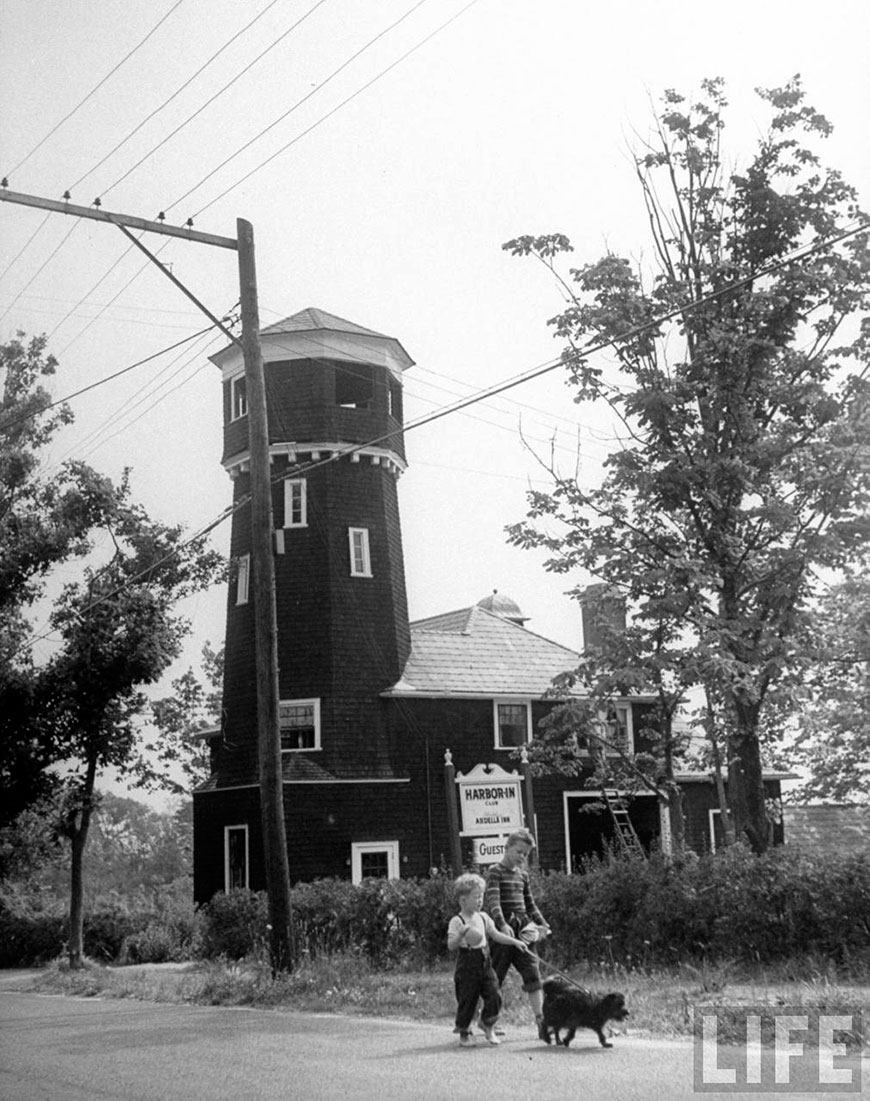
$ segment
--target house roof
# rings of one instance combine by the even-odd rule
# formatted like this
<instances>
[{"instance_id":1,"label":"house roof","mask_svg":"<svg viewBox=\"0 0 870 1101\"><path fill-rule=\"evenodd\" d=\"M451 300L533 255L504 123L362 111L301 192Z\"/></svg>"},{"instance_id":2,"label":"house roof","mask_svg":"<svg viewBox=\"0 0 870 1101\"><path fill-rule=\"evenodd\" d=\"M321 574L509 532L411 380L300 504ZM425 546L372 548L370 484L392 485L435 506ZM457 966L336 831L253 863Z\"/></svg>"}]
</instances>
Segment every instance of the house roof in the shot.
<instances>
[{"instance_id":1,"label":"house roof","mask_svg":"<svg viewBox=\"0 0 870 1101\"><path fill-rule=\"evenodd\" d=\"M578 653L540 636L513 622L476 605L414 622L411 626L411 654L399 682L383 694L387 696L495 696L540 697L550 688L553 677L575 667L580 659Z\"/></svg>"}]
</instances>

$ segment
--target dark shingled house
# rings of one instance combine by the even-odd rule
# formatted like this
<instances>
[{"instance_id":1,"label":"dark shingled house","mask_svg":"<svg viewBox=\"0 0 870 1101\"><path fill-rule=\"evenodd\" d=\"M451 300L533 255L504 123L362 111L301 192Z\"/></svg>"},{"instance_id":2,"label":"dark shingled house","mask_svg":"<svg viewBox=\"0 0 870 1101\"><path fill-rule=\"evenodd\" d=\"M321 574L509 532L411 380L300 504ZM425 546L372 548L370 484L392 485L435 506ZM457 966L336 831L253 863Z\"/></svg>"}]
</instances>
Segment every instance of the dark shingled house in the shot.
<instances>
[{"instance_id":1,"label":"dark shingled house","mask_svg":"<svg viewBox=\"0 0 870 1101\"><path fill-rule=\"evenodd\" d=\"M553 702L545 697L553 677L577 664L578 653L532 632L516 603L495 591L474 606L409 624L396 482L406 466L403 436L402 373L414 364L399 341L316 309L307 309L262 330L272 472L284 802L291 878L300 881L318 877L419 876L448 863L451 847L445 760L448 749L459 774L492 763L511 773L520 768L512 753L526 742ZM209 733L213 774L194 794L195 897L200 902L231 886L265 887L259 808L252 602L247 403L241 352L232 345L212 358L222 372L224 399L224 465L234 485L231 553L235 569L228 588L223 716L220 728ZM545 777L534 780L535 829L542 867L569 868L615 835L612 815L582 812L594 797L577 778ZM708 776L685 774L688 838L698 850L716 844L715 790ZM655 797L638 797L627 809L636 834L646 848L660 839L663 825ZM652 701L637 697L614 701L615 729L631 748ZM773 806L779 802L779 776L767 781Z\"/></svg>"}]
</instances>

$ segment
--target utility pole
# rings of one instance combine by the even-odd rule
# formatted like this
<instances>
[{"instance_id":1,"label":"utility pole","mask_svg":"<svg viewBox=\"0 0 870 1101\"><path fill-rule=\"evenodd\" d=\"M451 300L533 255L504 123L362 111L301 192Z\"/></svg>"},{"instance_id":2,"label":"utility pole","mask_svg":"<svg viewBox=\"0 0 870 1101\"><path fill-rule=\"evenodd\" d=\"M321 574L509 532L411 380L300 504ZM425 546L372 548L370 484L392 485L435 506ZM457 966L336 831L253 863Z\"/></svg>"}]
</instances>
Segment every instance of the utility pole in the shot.
<instances>
[{"instance_id":1,"label":"utility pole","mask_svg":"<svg viewBox=\"0 0 870 1101\"><path fill-rule=\"evenodd\" d=\"M290 886L283 804L283 787L280 743L277 638L270 460L266 398L260 340L253 229L248 221L237 219L237 233L242 339L248 406L250 471L252 500L252 552L257 705L261 816L270 919L270 951L273 972L292 969L295 957L290 906Z\"/></svg>"},{"instance_id":2,"label":"utility pole","mask_svg":"<svg viewBox=\"0 0 870 1101\"><path fill-rule=\"evenodd\" d=\"M290 886L284 818L278 703L277 625L272 530L271 487L267 415L259 326L253 231L250 222L237 219L237 239L194 231L191 224L181 227L131 216L10 191L0 186L0 201L23 205L114 224L235 344L242 349L247 387L252 508L252 560L254 600L260 803L270 924L270 953L273 973L291 969L295 961L290 900ZM242 342L130 232L132 228L233 250L238 254L242 332Z\"/></svg>"}]
</instances>

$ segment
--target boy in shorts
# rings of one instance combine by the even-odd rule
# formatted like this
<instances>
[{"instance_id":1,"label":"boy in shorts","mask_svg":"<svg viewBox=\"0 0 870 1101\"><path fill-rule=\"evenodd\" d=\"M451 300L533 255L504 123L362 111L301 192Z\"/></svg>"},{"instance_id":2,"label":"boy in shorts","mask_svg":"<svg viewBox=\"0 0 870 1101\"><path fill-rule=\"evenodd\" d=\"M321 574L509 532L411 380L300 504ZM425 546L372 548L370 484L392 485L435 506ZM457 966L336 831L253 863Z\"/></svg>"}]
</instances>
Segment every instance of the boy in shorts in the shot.
<instances>
[{"instance_id":1,"label":"boy in shorts","mask_svg":"<svg viewBox=\"0 0 870 1101\"><path fill-rule=\"evenodd\" d=\"M529 940L543 940L551 931L536 904L532 894L526 863L536 841L528 830L522 829L514 832L507 839L501 862L490 867L486 879L484 906L499 931ZM522 951L509 944L496 944L493 949L492 964L500 987L512 964L521 976L541 1039L547 1037L543 1019L543 997L542 982L538 964L524 944Z\"/></svg>"}]
</instances>

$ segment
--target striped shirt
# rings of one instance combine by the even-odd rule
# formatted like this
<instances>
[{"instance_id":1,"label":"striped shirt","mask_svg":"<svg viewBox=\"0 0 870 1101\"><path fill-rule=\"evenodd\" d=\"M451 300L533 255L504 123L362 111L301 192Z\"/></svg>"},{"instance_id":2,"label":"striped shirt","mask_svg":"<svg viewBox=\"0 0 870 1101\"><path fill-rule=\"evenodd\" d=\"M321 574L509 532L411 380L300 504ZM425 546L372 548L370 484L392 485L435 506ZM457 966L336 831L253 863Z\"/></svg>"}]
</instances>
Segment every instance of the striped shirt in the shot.
<instances>
[{"instance_id":1,"label":"striped shirt","mask_svg":"<svg viewBox=\"0 0 870 1101\"><path fill-rule=\"evenodd\" d=\"M497 928L504 932L514 933L530 921L543 925L545 921L533 898L528 872L518 868L509 868L501 862L492 866L487 873L484 900L484 909L492 918Z\"/></svg>"}]
</instances>

